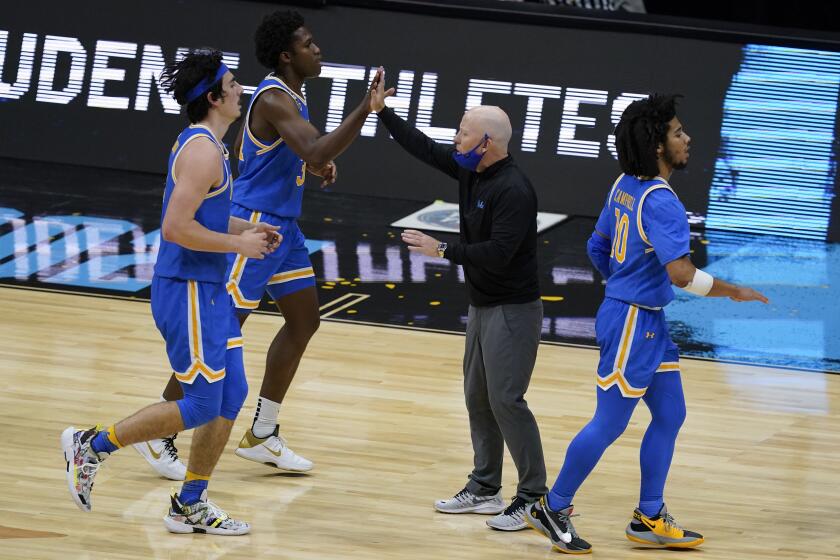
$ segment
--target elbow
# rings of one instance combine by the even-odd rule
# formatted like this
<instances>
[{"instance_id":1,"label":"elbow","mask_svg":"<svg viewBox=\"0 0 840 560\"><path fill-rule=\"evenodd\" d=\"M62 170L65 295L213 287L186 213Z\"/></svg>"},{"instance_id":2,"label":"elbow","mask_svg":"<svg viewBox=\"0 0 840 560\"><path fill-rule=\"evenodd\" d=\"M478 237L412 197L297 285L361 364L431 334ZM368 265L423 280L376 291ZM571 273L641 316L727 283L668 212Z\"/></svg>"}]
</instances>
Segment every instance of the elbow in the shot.
<instances>
[{"instance_id":1,"label":"elbow","mask_svg":"<svg viewBox=\"0 0 840 560\"><path fill-rule=\"evenodd\" d=\"M693 279L693 270L689 275L689 271L680 271L676 273L669 274L671 282L676 286L682 289L686 288L690 284Z\"/></svg>"},{"instance_id":2,"label":"elbow","mask_svg":"<svg viewBox=\"0 0 840 560\"><path fill-rule=\"evenodd\" d=\"M173 243L177 243L180 238L180 232L178 228L174 225L168 222L164 221L161 228L161 236L165 241Z\"/></svg>"},{"instance_id":3,"label":"elbow","mask_svg":"<svg viewBox=\"0 0 840 560\"><path fill-rule=\"evenodd\" d=\"M671 282L676 286L682 289L686 288L689 285L690 281L684 278L679 278L671 277Z\"/></svg>"}]
</instances>

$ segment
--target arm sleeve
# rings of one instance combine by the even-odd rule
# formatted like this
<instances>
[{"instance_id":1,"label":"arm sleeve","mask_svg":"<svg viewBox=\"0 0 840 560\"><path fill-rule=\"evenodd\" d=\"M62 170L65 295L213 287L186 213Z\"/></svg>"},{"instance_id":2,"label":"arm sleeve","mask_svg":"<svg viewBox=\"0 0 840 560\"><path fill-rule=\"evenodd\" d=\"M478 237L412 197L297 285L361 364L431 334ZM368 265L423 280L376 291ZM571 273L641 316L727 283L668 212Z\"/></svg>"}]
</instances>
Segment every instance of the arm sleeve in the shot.
<instances>
[{"instance_id":1,"label":"arm sleeve","mask_svg":"<svg viewBox=\"0 0 840 560\"><path fill-rule=\"evenodd\" d=\"M690 233L685 208L676 196L670 191L663 188L652 192L646 197L642 210L642 223L645 234L652 245L659 261L663 266L690 253L689 245Z\"/></svg>"},{"instance_id":2,"label":"arm sleeve","mask_svg":"<svg viewBox=\"0 0 840 560\"><path fill-rule=\"evenodd\" d=\"M452 157L455 148L441 146L416 128L411 126L391 109L387 107L378 113L378 117L396 141L407 151L418 159L439 170L453 178L458 178L459 167Z\"/></svg>"},{"instance_id":3,"label":"arm sleeve","mask_svg":"<svg viewBox=\"0 0 840 560\"><path fill-rule=\"evenodd\" d=\"M609 264L611 248L610 240L602 235L597 229L592 234L587 243L587 253L592 263L605 279L609 279L611 273Z\"/></svg>"},{"instance_id":4,"label":"arm sleeve","mask_svg":"<svg viewBox=\"0 0 840 560\"><path fill-rule=\"evenodd\" d=\"M609 263L611 248L611 224L609 212L609 204L605 204L595 225L595 229L587 243L587 253L592 263L605 279L608 279L611 274Z\"/></svg>"},{"instance_id":5,"label":"arm sleeve","mask_svg":"<svg viewBox=\"0 0 840 560\"><path fill-rule=\"evenodd\" d=\"M506 189L493 204L490 240L474 243L459 243L448 246L444 256L457 264L469 263L473 265L496 268L507 265L512 259L536 218L536 208L533 200L519 189Z\"/></svg>"}]
</instances>

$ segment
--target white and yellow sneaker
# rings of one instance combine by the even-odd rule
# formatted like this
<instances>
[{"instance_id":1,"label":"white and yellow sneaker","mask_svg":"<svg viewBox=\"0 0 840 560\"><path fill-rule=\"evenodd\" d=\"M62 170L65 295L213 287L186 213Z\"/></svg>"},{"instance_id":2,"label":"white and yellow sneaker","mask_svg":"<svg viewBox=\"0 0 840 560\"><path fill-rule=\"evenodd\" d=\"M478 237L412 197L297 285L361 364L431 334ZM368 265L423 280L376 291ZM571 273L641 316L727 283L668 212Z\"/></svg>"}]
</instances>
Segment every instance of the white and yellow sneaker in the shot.
<instances>
[{"instance_id":1,"label":"white and yellow sneaker","mask_svg":"<svg viewBox=\"0 0 840 560\"><path fill-rule=\"evenodd\" d=\"M75 503L82 511L90 512L92 507L90 495L94 484L94 479L103 460L109 457L108 453L97 454L91 447L91 441L102 427L98 425L86 431L77 430L72 426L65 429L62 434L60 439L66 465L66 477L68 488Z\"/></svg>"},{"instance_id":2,"label":"white and yellow sneaker","mask_svg":"<svg viewBox=\"0 0 840 560\"><path fill-rule=\"evenodd\" d=\"M181 461L178 455L178 451L174 444L177 433L170 437L133 444L133 446L138 453L146 459L146 460L158 474L171 480L182 481L185 479L186 471L186 467Z\"/></svg>"},{"instance_id":3,"label":"white and yellow sneaker","mask_svg":"<svg viewBox=\"0 0 840 560\"><path fill-rule=\"evenodd\" d=\"M307 472L313 468L313 463L307 459L298 455L287 446L286 442L279 434L279 425L276 425L273 433L265 438L257 438L249 428L240 441L235 454L245 459L273 466L279 469L294 472Z\"/></svg>"},{"instance_id":4,"label":"white and yellow sneaker","mask_svg":"<svg viewBox=\"0 0 840 560\"><path fill-rule=\"evenodd\" d=\"M228 514L212 502L207 499L207 491L203 490L199 502L189 505L185 505L181 503L177 494L171 494L171 506L167 514L163 519L165 526L169 532L181 534L189 534L194 533L237 536L250 533L250 527L248 523L230 518Z\"/></svg>"}]
</instances>

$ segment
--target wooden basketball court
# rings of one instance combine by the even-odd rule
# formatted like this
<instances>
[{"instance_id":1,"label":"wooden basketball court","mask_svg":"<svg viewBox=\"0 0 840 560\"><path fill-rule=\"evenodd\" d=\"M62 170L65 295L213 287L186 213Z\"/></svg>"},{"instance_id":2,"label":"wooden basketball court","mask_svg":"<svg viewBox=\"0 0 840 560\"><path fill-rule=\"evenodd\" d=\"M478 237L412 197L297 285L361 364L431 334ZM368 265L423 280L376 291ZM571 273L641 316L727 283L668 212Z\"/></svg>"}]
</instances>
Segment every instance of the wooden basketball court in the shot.
<instances>
[{"instance_id":1,"label":"wooden basketball court","mask_svg":"<svg viewBox=\"0 0 840 560\"><path fill-rule=\"evenodd\" d=\"M234 456L233 449L252 418L266 347L282 319L262 314L251 318L245 327L246 361L252 391L209 488L215 502L252 525L252 534L244 537L185 536L168 534L162 524L170 489L180 485L157 477L138 454L127 448L109 459L98 475L90 515L78 510L67 493L59 436L63 428L113 422L158 399L169 374L162 340L154 327L148 303L0 287L0 384L0 440L9 446L0 467L0 558L127 558L466 559L557 558L546 539L535 532L498 533L485 527L486 516L436 514L431 503L461 490L471 466L471 448L461 383L462 336L326 321L312 341L281 412L282 431L293 449L316 462L311 475L285 475ZM640 404L627 432L609 450L576 498L576 526L599 558L662 558L671 554L709 559L840 559L840 376L684 360L682 373L689 407L666 490L666 501L679 522L706 535L706 542L698 551L674 552L639 548L624 537L624 528L638 499L638 446L650 415ZM528 399L541 427L550 487L562 463L566 445L594 411L596 350L542 345ZM507 458L503 492L508 498L515 493L515 469ZM186 432L176 442L186 455L190 437Z\"/></svg>"}]
</instances>

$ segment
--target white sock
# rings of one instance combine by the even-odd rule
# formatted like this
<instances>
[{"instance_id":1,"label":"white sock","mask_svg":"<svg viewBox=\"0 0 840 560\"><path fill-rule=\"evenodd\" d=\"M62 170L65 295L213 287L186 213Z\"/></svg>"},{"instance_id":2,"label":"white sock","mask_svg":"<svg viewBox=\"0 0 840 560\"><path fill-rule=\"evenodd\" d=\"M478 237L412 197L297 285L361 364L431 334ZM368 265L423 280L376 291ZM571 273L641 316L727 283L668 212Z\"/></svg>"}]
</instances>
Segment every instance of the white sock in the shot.
<instances>
[{"instance_id":1,"label":"white sock","mask_svg":"<svg viewBox=\"0 0 840 560\"><path fill-rule=\"evenodd\" d=\"M265 438L269 436L274 432L280 407L280 403L275 402L260 396L258 399L257 407L252 427L252 432L255 437L260 438Z\"/></svg>"}]
</instances>

